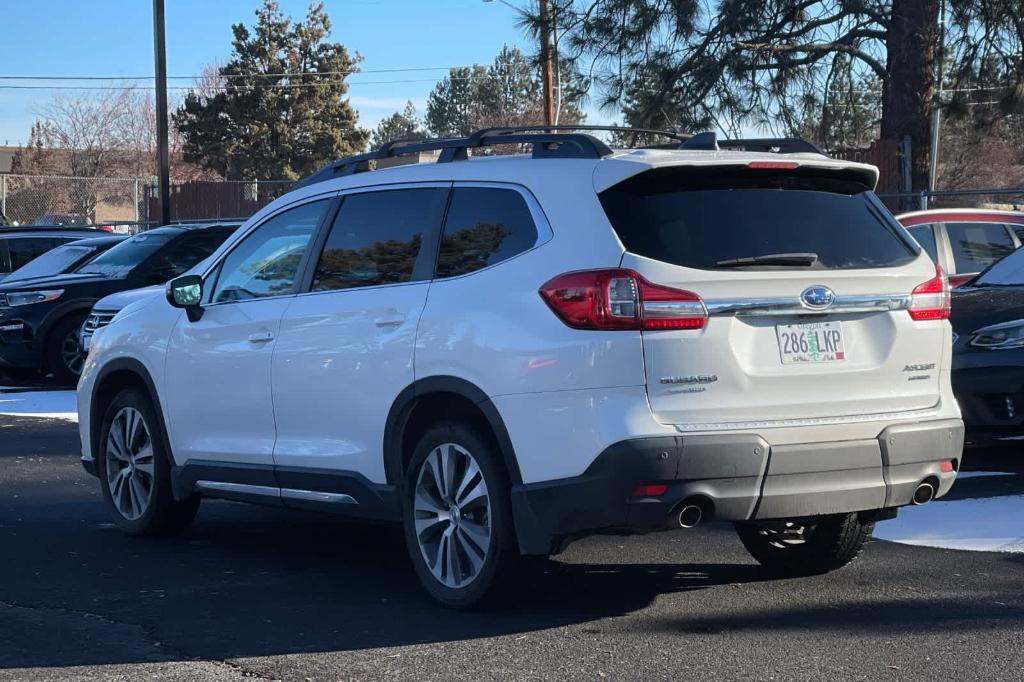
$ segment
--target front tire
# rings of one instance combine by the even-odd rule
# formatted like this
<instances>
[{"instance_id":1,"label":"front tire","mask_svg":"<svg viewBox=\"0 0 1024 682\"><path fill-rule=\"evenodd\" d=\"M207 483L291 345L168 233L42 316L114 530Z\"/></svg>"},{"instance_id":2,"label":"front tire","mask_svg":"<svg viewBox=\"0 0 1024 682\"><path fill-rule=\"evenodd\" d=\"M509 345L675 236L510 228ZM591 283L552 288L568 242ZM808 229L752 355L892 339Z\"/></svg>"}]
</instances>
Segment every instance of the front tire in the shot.
<instances>
[{"instance_id":1,"label":"front tire","mask_svg":"<svg viewBox=\"0 0 1024 682\"><path fill-rule=\"evenodd\" d=\"M788 576L802 576L826 573L851 563L858 555L870 537L874 526L873 522L862 521L857 513L851 513L819 519L814 523L781 521L763 524L736 524L736 530L743 545L756 560L771 572Z\"/></svg>"},{"instance_id":2,"label":"front tire","mask_svg":"<svg viewBox=\"0 0 1024 682\"><path fill-rule=\"evenodd\" d=\"M127 388L118 393L108 407L103 418L97 455L97 470L104 499L116 525L129 535L148 536L163 536L176 534L189 525L197 513L200 501L199 495L183 500L175 500L171 488L170 459L163 445L163 432L150 398L138 388Z\"/></svg>"},{"instance_id":3,"label":"front tire","mask_svg":"<svg viewBox=\"0 0 1024 682\"><path fill-rule=\"evenodd\" d=\"M446 607L466 609L488 605L502 596L518 569L520 556L512 518L508 475L492 442L462 422L444 422L430 429L420 440L406 469L403 490L404 529L408 551L415 570L423 586L433 599Z\"/></svg>"},{"instance_id":4,"label":"front tire","mask_svg":"<svg viewBox=\"0 0 1024 682\"><path fill-rule=\"evenodd\" d=\"M46 358L47 368L52 374L56 383L62 386L72 386L76 384L81 374L85 361L85 354L81 347L79 333L86 318L78 317L70 317L58 322L49 334L46 343Z\"/></svg>"}]
</instances>

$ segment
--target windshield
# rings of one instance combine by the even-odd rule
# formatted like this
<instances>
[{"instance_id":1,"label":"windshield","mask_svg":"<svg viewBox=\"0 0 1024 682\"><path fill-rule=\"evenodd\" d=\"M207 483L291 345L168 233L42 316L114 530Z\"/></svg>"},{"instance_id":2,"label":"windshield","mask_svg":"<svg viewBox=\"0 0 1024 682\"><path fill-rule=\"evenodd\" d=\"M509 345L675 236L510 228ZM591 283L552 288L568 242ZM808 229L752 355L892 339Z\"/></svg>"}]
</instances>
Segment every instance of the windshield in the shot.
<instances>
[{"instance_id":1,"label":"windshield","mask_svg":"<svg viewBox=\"0 0 1024 682\"><path fill-rule=\"evenodd\" d=\"M5 281L9 281L60 274L66 272L75 265L96 251L96 247L74 245L73 243L57 247L30 261L9 275Z\"/></svg>"},{"instance_id":2,"label":"windshield","mask_svg":"<svg viewBox=\"0 0 1024 682\"><path fill-rule=\"evenodd\" d=\"M865 187L828 179L757 175L731 172L696 174L681 168L643 173L601 193L600 200L623 245L632 253L685 267L707 269L747 267L762 268L795 267L811 269L878 268L911 262L917 255L897 223Z\"/></svg>"},{"instance_id":3,"label":"windshield","mask_svg":"<svg viewBox=\"0 0 1024 682\"><path fill-rule=\"evenodd\" d=\"M159 233L155 234L141 233L121 243L89 262L79 267L75 272L81 274L95 274L110 277L125 277L138 265L173 238L174 233Z\"/></svg>"},{"instance_id":4,"label":"windshield","mask_svg":"<svg viewBox=\"0 0 1024 682\"><path fill-rule=\"evenodd\" d=\"M973 287L996 286L1015 286L1024 285L1024 250L1017 250L995 263L975 279L968 284Z\"/></svg>"}]
</instances>

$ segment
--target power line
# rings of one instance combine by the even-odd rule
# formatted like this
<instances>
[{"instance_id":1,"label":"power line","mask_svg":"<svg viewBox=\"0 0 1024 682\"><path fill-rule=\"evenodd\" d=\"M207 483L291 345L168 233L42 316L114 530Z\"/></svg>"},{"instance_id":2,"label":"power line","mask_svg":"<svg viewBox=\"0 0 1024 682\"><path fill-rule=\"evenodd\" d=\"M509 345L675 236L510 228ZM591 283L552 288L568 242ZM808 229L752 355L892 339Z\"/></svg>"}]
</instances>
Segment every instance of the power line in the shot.
<instances>
[{"instance_id":1,"label":"power line","mask_svg":"<svg viewBox=\"0 0 1024 682\"><path fill-rule=\"evenodd\" d=\"M268 78L314 76L344 76L373 73L392 73L442 71L449 71L454 69L471 68L482 65L475 64L471 65L440 66L436 67L417 67L378 69L363 69L359 68L343 71L307 72L288 72L241 74L225 74L166 76L170 80L201 80L205 78L221 79L242 78ZM48 80L71 81L110 81L153 80L154 75L136 76L74 76L52 75L0 75L0 80ZM496 64L501 67L507 67L511 64Z\"/></svg>"},{"instance_id":2,"label":"power line","mask_svg":"<svg viewBox=\"0 0 1024 682\"><path fill-rule=\"evenodd\" d=\"M0 90L99 91L147 90L152 90L154 86L136 86L124 87L110 86L12 85L0 84ZM226 86L236 90L296 89L322 87L331 83L295 83L291 84L239 85ZM439 79L397 79L393 80L355 81L345 81L348 86L419 83L436 83ZM446 79L459 81L473 80L490 77L487 74L478 76L459 77L445 76ZM169 86L167 90L186 91L192 91L197 90L199 86ZM224 87L214 86L216 90L226 89Z\"/></svg>"}]
</instances>

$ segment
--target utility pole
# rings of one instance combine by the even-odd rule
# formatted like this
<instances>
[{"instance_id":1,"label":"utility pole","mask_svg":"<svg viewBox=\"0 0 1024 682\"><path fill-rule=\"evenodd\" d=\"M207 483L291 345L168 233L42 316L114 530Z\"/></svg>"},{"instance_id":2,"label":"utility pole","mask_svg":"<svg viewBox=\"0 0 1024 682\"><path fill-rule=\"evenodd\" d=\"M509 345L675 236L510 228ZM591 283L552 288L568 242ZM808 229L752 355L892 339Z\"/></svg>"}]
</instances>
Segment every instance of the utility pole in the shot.
<instances>
[{"instance_id":1,"label":"utility pole","mask_svg":"<svg viewBox=\"0 0 1024 682\"><path fill-rule=\"evenodd\" d=\"M542 82L544 93L545 121L546 125L555 125L553 87L551 37L551 28L548 11L548 0L539 0L539 12L540 26Z\"/></svg>"},{"instance_id":2,"label":"utility pole","mask_svg":"<svg viewBox=\"0 0 1024 682\"><path fill-rule=\"evenodd\" d=\"M941 116L941 105L943 82L945 7L945 1L940 0L937 31L938 35L938 41L935 71L936 75L936 85L933 97L929 164L928 191L933 193L936 188L937 169L940 144Z\"/></svg>"},{"instance_id":3,"label":"utility pole","mask_svg":"<svg viewBox=\"0 0 1024 682\"><path fill-rule=\"evenodd\" d=\"M160 205L161 209L161 226L170 223L168 126L167 80L165 35L164 0L153 0L155 77L157 132L157 151Z\"/></svg>"}]
</instances>

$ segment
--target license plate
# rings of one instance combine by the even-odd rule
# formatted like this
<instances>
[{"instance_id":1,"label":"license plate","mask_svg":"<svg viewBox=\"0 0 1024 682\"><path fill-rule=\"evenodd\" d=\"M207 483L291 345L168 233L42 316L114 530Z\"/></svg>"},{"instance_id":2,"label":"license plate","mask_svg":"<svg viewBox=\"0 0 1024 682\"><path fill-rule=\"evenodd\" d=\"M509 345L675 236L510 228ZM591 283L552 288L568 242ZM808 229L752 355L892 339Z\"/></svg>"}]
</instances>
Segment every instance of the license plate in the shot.
<instances>
[{"instance_id":1,"label":"license plate","mask_svg":"<svg viewBox=\"0 0 1024 682\"><path fill-rule=\"evenodd\" d=\"M776 325L777 337L782 363L788 364L843 361L846 357L841 323L837 321L788 325Z\"/></svg>"}]
</instances>

